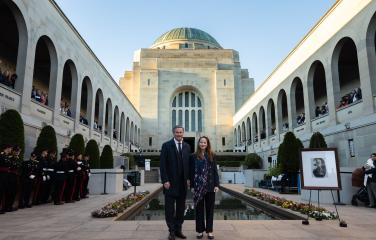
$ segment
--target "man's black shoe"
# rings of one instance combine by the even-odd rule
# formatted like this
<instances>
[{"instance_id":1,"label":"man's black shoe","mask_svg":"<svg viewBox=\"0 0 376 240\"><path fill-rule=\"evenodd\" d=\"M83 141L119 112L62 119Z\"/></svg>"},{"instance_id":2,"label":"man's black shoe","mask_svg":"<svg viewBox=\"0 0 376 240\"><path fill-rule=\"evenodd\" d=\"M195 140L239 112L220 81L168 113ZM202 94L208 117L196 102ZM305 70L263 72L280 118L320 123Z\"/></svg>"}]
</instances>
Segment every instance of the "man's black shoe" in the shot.
<instances>
[{"instance_id":1,"label":"man's black shoe","mask_svg":"<svg viewBox=\"0 0 376 240\"><path fill-rule=\"evenodd\" d=\"M175 236L182 239L186 239L186 237L181 231L179 232L175 232Z\"/></svg>"},{"instance_id":2,"label":"man's black shoe","mask_svg":"<svg viewBox=\"0 0 376 240\"><path fill-rule=\"evenodd\" d=\"M168 237L168 240L175 240L175 235L172 233L170 233Z\"/></svg>"}]
</instances>

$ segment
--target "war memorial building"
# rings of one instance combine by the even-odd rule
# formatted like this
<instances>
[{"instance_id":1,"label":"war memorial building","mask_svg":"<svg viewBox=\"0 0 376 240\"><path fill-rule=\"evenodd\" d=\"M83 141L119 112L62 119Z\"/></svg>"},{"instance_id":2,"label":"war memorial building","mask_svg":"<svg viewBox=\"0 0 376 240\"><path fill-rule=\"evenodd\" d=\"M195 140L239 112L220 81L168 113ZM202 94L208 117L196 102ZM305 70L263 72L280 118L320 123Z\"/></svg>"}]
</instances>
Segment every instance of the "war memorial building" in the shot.
<instances>
[{"instance_id":1,"label":"war memorial building","mask_svg":"<svg viewBox=\"0 0 376 240\"><path fill-rule=\"evenodd\" d=\"M153 42L150 38L151 47L135 51L133 58L133 69L125 72L118 85L78 32L53 0L0 0L0 25L3 33L0 37L0 68L2 73L17 74L14 84L0 84L0 105L1 113L10 108L19 111L25 124L26 156L30 153L43 126L52 125L57 133L59 149L68 144L70 137L77 133L82 133L86 141L93 138L102 146L110 144L116 157L123 153L140 149L158 152L162 143L171 137L170 128L176 124L184 125L186 141L193 145L199 136L208 135L212 140L215 151L257 152L263 159L265 169L275 164L278 147L287 131L293 131L306 147L313 132L320 131L324 136L329 146L338 148L343 189L343 201L348 202L352 192L350 171L364 163L372 152L376 152L376 107L376 1L369 0L337 1L333 6L255 90L254 83L247 70L241 67L238 51L224 47L236 48L236 46L224 46L207 32L192 28L175 28L165 33ZM252 54L247 51L240 54ZM37 92L41 99L35 97Z\"/></svg>"}]
</instances>

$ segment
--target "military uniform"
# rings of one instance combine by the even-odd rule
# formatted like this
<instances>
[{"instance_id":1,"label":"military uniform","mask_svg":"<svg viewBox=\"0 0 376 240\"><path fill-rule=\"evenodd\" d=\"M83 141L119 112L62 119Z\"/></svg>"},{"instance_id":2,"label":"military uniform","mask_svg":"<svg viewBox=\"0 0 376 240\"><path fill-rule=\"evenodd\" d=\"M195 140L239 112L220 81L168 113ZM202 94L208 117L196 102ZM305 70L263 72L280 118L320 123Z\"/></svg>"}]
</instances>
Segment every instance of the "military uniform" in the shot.
<instances>
[{"instance_id":1,"label":"military uniform","mask_svg":"<svg viewBox=\"0 0 376 240\"><path fill-rule=\"evenodd\" d=\"M66 176L65 165L66 160L63 160L63 157L62 159L54 164L54 171L53 196L54 204L57 205L63 204L63 200L64 192L66 184Z\"/></svg>"},{"instance_id":2,"label":"military uniform","mask_svg":"<svg viewBox=\"0 0 376 240\"><path fill-rule=\"evenodd\" d=\"M7 180L10 164L10 160L8 155L7 155L3 152L1 152L0 155L0 203L1 207L0 209L0 213L4 213L5 209L6 187L7 183L8 179Z\"/></svg>"},{"instance_id":3,"label":"military uniform","mask_svg":"<svg viewBox=\"0 0 376 240\"><path fill-rule=\"evenodd\" d=\"M83 160L82 168L83 170L83 182L81 190L81 198L87 198L88 190L88 185L90 174L90 166L88 161L87 160Z\"/></svg>"},{"instance_id":4,"label":"military uniform","mask_svg":"<svg viewBox=\"0 0 376 240\"><path fill-rule=\"evenodd\" d=\"M65 196L65 202L68 203L70 202L74 202L73 197L74 191L76 187L76 176L77 164L75 160L73 159L70 159L66 160L66 184L64 196Z\"/></svg>"},{"instance_id":5,"label":"military uniform","mask_svg":"<svg viewBox=\"0 0 376 240\"><path fill-rule=\"evenodd\" d=\"M73 199L77 201L79 201L82 197L82 192L84 176L82 175L84 174L83 167L83 162L82 160L78 160L77 162L76 160L76 167L77 165L76 172L76 184L75 186Z\"/></svg>"},{"instance_id":6,"label":"military uniform","mask_svg":"<svg viewBox=\"0 0 376 240\"><path fill-rule=\"evenodd\" d=\"M19 188L18 184L19 172L21 164L20 160L18 156L10 156L9 159L9 169L7 179L7 183L5 187L6 194L5 199L5 210L8 211L14 211L13 206Z\"/></svg>"},{"instance_id":7,"label":"military uniform","mask_svg":"<svg viewBox=\"0 0 376 240\"><path fill-rule=\"evenodd\" d=\"M34 190L35 193L35 187L37 178L38 162L38 161L30 159L31 160L25 161L22 164L22 168L21 181L22 191L20 201L20 208L25 207L31 207L30 200L31 194Z\"/></svg>"}]
</instances>

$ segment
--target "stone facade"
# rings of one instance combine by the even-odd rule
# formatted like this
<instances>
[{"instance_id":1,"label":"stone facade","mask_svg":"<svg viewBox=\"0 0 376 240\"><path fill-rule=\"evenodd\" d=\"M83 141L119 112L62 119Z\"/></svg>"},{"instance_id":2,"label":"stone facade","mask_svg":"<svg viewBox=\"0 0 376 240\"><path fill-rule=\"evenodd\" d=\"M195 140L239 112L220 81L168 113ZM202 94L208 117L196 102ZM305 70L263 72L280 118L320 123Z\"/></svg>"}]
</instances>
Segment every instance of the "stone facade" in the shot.
<instances>
[{"instance_id":1,"label":"stone facade","mask_svg":"<svg viewBox=\"0 0 376 240\"><path fill-rule=\"evenodd\" d=\"M106 144L112 145L115 156L128 151L130 147L137 148L140 133L141 117L99 60L59 8L54 1L25 0L1 0L0 4L2 11L2 17L1 27L6 34L0 36L0 45L11 44L9 48L1 48L0 57L0 67L4 70L14 71L18 76L14 89L0 84L0 104L2 112L9 108L18 110L21 114L25 127L26 150L24 154L27 158L34 147L41 128L46 125L52 125L57 133L59 150L68 144L71 136L77 133L82 133L86 141L94 139L98 142L101 148ZM48 104L43 104L30 98L33 86L48 93ZM63 100L68 102L70 106L71 116L61 114L60 104ZM87 124L80 123L80 115L87 120ZM102 129L96 128L94 123L103 125ZM37 74L40 69L48 69L39 75ZM113 129L117 130L116 139L112 133ZM66 72L66 65L71 70ZM64 77L67 72L69 77ZM64 89L67 85L70 89ZM36 78L41 75L41 79Z\"/></svg>"},{"instance_id":2,"label":"stone facade","mask_svg":"<svg viewBox=\"0 0 376 240\"><path fill-rule=\"evenodd\" d=\"M286 131L292 131L308 147L310 138L313 132L322 132L329 147L334 147L338 149L341 174L343 185L343 198L348 203L354 190L349 184L352 170L363 165L372 152L376 151L375 140L376 142L376 116L375 111L376 81L375 77L376 63L375 41L376 25L376 1L358 0L356 1L338 1L319 22L290 53L265 81L261 85L234 116L234 123L235 149L239 149L257 153L264 158L264 166L269 167L268 157L275 159L279 145L282 141ZM357 88L361 88L362 98L344 106L339 106L343 96ZM326 102L329 111L324 114L316 115L315 108L323 106ZM305 113L305 122L298 125L297 118L300 113Z\"/></svg>"},{"instance_id":3,"label":"stone facade","mask_svg":"<svg viewBox=\"0 0 376 240\"><path fill-rule=\"evenodd\" d=\"M197 41L190 39L184 40L171 40L166 44L160 42L151 48L137 50L134 56L133 71L126 71L124 77L120 79L120 86L142 116L141 144L145 150L159 150L162 143L172 137L171 130L173 125L180 124L186 128L185 137L191 138L196 143L199 136L206 135L210 137L213 148L217 151L231 150L233 145L232 118L235 112L253 91L254 86L253 79L248 77L248 70L240 68L239 55L235 50L210 47L205 49L201 48L195 48ZM197 106L192 106L185 101L194 101L191 96L197 96L202 104L197 111ZM184 103L179 109L179 92ZM173 103L175 95L177 99L176 112ZM200 117L198 111L202 113L202 123L197 122ZM176 122L172 119L176 113ZM181 109L182 115L178 116ZM190 96L185 99L187 93ZM189 113L186 118L185 113ZM192 119L196 119L194 124Z\"/></svg>"}]
</instances>

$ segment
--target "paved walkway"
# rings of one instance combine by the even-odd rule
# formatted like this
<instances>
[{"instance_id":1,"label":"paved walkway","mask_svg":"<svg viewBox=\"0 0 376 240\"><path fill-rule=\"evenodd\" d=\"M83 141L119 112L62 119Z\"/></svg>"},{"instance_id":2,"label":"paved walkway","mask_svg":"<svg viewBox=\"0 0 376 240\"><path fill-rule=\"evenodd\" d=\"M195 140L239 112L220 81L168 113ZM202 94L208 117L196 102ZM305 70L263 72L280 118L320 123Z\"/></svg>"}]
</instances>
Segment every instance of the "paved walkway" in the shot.
<instances>
[{"instance_id":1,"label":"paved walkway","mask_svg":"<svg viewBox=\"0 0 376 240\"><path fill-rule=\"evenodd\" d=\"M96 195L79 202L57 206L47 205L36 206L30 209L24 209L14 212L0 215L0 239L72 239L167 239L167 229L164 221L114 221L110 219L95 219L90 216L91 211L99 208L112 201L127 195L131 190L120 195ZM376 217L376 209L356 208L349 206L340 207L340 213L349 224L349 228L340 228L337 221L324 221L320 222L312 220L310 226L303 226L300 221L266 220L250 221L214 221L216 239L248 239L354 239L375 239L376 233L375 221ZM182 231L191 239L195 239L194 221L185 221ZM160 184L147 184L139 189L151 191L158 188ZM233 189L242 191L245 187L238 185L229 185ZM282 196L288 198L287 194Z\"/></svg>"}]
</instances>

